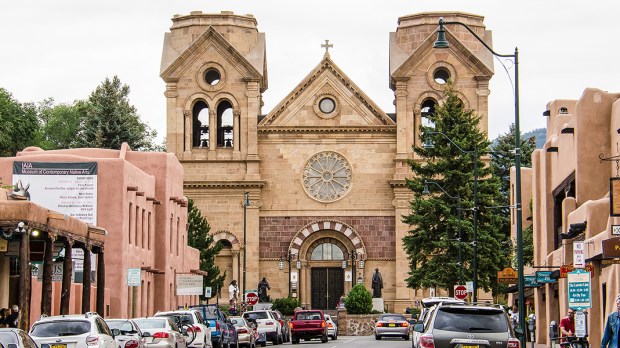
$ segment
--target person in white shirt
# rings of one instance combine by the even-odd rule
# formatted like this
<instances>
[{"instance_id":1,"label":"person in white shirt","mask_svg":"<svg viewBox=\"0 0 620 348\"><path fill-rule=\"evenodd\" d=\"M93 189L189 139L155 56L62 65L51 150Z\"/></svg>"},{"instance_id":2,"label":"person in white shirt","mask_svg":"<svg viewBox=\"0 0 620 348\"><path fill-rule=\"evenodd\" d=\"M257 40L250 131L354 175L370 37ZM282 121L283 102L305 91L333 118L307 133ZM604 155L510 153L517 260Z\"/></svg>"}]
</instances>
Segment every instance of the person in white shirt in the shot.
<instances>
[{"instance_id":1,"label":"person in white shirt","mask_svg":"<svg viewBox=\"0 0 620 348\"><path fill-rule=\"evenodd\" d=\"M229 297L230 305L232 306L236 305L237 298L238 294L238 288L236 280L232 280L231 284L230 284L228 289L229 293Z\"/></svg>"}]
</instances>

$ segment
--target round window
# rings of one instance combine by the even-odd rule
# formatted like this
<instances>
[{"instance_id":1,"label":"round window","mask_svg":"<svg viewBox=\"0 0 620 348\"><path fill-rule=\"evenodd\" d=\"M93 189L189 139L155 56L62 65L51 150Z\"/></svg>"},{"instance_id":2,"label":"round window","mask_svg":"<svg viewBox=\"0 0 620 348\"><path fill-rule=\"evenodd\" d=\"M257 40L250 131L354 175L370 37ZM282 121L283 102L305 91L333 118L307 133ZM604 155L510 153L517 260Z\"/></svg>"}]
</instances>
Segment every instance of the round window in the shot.
<instances>
[{"instance_id":1,"label":"round window","mask_svg":"<svg viewBox=\"0 0 620 348\"><path fill-rule=\"evenodd\" d=\"M351 186L352 176L352 169L349 163L344 157L337 153L333 152L321 152L310 158L307 163L304 170L302 180L305 191L312 197L317 200L324 202L332 202L340 199L348 192Z\"/></svg>"},{"instance_id":2,"label":"round window","mask_svg":"<svg viewBox=\"0 0 620 348\"><path fill-rule=\"evenodd\" d=\"M319 103L319 107L322 112L326 114L328 114L332 113L335 109L336 105L334 100L330 98L322 98Z\"/></svg>"},{"instance_id":3,"label":"round window","mask_svg":"<svg viewBox=\"0 0 620 348\"><path fill-rule=\"evenodd\" d=\"M447 83L450 77L450 74L448 70L444 68L439 68L434 71L433 77L436 83L442 85Z\"/></svg>"},{"instance_id":4,"label":"round window","mask_svg":"<svg viewBox=\"0 0 620 348\"><path fill-rule=\"evenodd\" d=\"M205 82L210 85L213 86L219 83L221 79L221 76L219 71L215 69L208 69L205 73Z\"/></svg>"}]
</instances>

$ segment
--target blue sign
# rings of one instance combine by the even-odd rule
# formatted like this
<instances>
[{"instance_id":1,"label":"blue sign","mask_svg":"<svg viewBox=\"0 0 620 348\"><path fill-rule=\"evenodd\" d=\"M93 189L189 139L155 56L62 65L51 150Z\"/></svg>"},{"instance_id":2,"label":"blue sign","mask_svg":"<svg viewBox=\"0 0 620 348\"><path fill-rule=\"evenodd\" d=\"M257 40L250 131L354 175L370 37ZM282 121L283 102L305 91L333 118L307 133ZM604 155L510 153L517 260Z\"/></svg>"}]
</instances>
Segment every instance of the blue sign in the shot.
<instances>
[{"instance_id":1,"label":"blue sign","mask_svg":"<svg viewBox=\"0 0 620 348\"><path fill-rule=\"evenodd\" d=\"M552 271L537 271L536 274L536 282L541 283L552 283L556 282L556 279L551 279Z\"/></svg>"},{"instance_id":2,"label":"blue sign","mask_svg":"<svg viewBox=\"0 0 620 348\"><path fill-rule=\"evenodd\" d=\"M537 283L536 276L534 275L526 275L525 277L524 275L525 287L537 287L541 285Z\"/></svg>"},{"instance_id":3,"label":"blue sign","mask_svg":"<svg viewBox=\"0 0 620 348\"><path fill-rule=\"evenodd\" d=\"M590 273L582 269L576 269L576 270L567 274L568 286L568 303L570 309L581 310L592 307L591 300L591 286Z\"/></svg>"}]
</instances>

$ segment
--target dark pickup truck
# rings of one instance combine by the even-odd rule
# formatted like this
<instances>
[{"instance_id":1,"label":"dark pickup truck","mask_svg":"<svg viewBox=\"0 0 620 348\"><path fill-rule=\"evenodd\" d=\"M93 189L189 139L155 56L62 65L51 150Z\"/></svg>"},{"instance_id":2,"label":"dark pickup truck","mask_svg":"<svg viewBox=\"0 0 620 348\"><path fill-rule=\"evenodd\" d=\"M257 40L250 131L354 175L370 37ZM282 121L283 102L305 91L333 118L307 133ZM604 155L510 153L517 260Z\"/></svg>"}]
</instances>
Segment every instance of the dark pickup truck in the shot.
<instances>
[{"instance_id":1,"label":"dark pickup truck","mask_svg":"<svg viewBox=\"0 0 620 348\"><path fill-rule=\"evenodd\" d=\"M305 339L320 338L323 344L328 341L328 330L324 315L321 310L300 310L295 312L293 318L289 324L291 331L291 339L293 344L298 344L301 339Z\"/></svg>"}]
</instances>

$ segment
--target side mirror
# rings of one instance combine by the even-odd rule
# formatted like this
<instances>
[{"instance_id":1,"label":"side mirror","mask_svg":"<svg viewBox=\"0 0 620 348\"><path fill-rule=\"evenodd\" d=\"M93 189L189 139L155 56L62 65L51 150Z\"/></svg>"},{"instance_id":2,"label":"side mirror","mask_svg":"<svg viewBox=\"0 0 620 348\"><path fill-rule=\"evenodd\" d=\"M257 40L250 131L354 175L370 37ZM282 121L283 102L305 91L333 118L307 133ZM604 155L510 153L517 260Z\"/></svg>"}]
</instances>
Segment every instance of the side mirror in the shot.
<instances>
[{"instance_id":1,"label":"side mirror","mask_svg":"<svg viewBox=\"0 0 620 348\"><path fill-rule=\"evenodd\" d=\"M422 333L424 330L424 325L421 323L416 323L414 326L413 330L416 332L418 332Z\"/></svg>"},{"instance_id":2,"label":"side mirror","mask_svg":"<svg viewBox=\"0 0 620 348\"><path fill-rule=\"evenodd\" d=\"M111 330L113 338L114 337L121 335L121 331L117 328L115 328Z\"/></svg>"}]
</instances>

